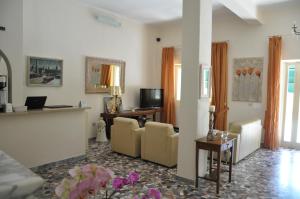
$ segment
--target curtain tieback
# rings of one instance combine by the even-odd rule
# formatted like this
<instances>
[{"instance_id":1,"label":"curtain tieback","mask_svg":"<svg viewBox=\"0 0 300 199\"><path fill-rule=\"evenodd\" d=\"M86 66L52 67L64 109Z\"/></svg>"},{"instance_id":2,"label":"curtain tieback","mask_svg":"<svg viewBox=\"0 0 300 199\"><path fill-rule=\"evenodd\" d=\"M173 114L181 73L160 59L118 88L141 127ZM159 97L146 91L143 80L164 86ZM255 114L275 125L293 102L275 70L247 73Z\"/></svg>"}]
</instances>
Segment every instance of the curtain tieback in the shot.
<instances>
[{"instance_id":1,"label":"curtain tieback","mask_svg":"<svg viewBox=\"0 0 300 199\"><path fill-rule=\"evenodd\" d=\"M224 108L219 111L215 113L216 117L218 117L223 114L227 113L227 112L229 109L229 107L226 107Z\"/></svg>"}]
</instances>

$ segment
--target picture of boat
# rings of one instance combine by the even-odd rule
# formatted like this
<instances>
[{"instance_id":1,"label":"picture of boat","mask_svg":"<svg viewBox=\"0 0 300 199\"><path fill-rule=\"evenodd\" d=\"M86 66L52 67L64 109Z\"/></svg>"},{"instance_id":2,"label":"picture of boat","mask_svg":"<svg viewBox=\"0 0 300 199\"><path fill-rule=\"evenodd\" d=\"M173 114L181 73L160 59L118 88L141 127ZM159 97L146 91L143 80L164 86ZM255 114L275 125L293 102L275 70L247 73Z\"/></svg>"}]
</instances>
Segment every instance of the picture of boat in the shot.
<instances>
[{"instance_id":1,"label":"picture of boat","mask_svg":"<svg viewBox=\"0 0 300 199\"><path fill-rule=\"evenodd\" d=\"M29 86L61 86L62 84L62 60L43 58L29 57Z\"/></svg>"}]
</instances>

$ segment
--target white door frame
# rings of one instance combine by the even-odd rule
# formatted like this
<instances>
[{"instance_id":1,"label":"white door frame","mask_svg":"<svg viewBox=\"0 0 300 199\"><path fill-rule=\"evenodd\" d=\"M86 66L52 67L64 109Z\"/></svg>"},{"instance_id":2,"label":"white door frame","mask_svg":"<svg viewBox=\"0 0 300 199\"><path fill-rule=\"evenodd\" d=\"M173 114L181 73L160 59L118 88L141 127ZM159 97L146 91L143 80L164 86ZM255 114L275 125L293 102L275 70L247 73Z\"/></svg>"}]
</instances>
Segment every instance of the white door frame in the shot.
<instances>
[{"instance_id":1,"label":"white door frame","mask_svg":"<svg viewBox=\"0 0 300 199\"><path fill-rule=\"evenodd\" d=\"M299 121L300 117L299 112L300 104L299 106L300 100L300 62L287 62L285 63L284 64L285 75L284 88L284 94L283 99L284 101L283 106L283 110L282 115L283 113L282 125L281 146L289 148L300 149L300 143L297 143L297 131L300 126L298 126ZM284 141L284 134L285 124L286 116L285 118L286 110L286 105L288 86L288 67L291 65L295 65L295 82L294 95L293 102L292 123L291 142L288 142Z\"/></svg>"}]
</instances>

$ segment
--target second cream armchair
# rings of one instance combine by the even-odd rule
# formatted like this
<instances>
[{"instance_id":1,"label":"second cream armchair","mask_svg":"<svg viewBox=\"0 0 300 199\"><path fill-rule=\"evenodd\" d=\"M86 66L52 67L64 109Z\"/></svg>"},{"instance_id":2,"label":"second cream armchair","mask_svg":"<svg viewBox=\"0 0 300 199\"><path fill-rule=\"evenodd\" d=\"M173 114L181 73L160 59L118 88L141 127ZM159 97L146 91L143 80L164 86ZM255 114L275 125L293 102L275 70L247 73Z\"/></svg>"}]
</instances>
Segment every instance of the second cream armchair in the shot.
<instances>
[{"instance_id":1,"label":"second cream armchair","mask_svg":"<svg viewBox=\"0 0 300 199\"><path fill-rule=\"evenodd\" d=\"M142 130L141 139L141 158L149 161L170 167L177 165L178 142L178 135L180 134L175 134L173 128L171 124L160 123L156 122L147 122L144 129Z\"/></svg>"}]
</instances>

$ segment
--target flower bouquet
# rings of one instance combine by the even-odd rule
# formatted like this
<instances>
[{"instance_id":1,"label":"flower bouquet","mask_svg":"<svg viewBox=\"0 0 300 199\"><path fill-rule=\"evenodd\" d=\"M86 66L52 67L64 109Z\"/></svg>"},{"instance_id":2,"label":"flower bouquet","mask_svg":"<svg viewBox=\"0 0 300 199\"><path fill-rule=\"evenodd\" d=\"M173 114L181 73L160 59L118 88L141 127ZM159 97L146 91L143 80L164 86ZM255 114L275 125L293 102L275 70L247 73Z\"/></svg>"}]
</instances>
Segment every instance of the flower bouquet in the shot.
<instances>
[{"instance_id":1,"label":"flower bouquet","mask_svg":"<svg viewBox=\"0 0 300 199\"><path fill-rule=\"evenodd\" d=\"M56 187L55 192L58 197L62 199L79 199L98 198L109 199L113 197L116 193L121 191L121 189L132 188L133 192L132 198L137 199L161 199L161 194L159 190L152 188L148 189L147 193L137 193L134 187L138 182L140 178L139 173L135 172L130 172L127 177L115 177L114 173L110 169L100 166L93 164L88 164L81 167L77 166L69 170L70 178L64 178L58 186Z\"/></svg>"}]
</instances>

